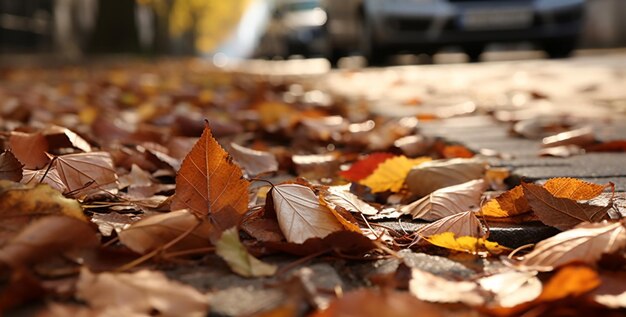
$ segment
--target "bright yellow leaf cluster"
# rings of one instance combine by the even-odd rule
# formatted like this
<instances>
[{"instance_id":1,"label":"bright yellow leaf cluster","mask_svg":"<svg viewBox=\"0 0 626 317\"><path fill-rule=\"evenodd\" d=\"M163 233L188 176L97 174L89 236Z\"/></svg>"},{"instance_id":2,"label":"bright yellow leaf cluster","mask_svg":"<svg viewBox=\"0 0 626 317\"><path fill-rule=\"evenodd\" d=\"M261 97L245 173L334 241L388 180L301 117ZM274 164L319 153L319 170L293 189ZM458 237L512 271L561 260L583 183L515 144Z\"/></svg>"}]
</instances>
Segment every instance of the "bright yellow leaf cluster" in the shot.
<instances>
[{"instance_id":1,"label":"bright yellow leaf cluster","mask_svg":"<svg viewBox=\"0 0 626 317\"><path fill-rule=\"evenodd\" d=\"M429 242L437 246L457 251L466 252L474 254L481 252L487 251L493 254L498 254L506 251L510 251L510 249L500 245L495 242L489 241L483 238L479 238L468 236L455 237L454 232L445 232L424 238Z\"/></svg>"},{"instance_id":2,"label":"bright yellow leaf cluster","mask_svg":"<svg viewBox=\"0 0 626 317\"><path fill-rule=\"evenodd\" d=\"M373 193L384 192L384 191L399 192L403 186L406 178L411 169L416 166L432 160L428 157L421 157L413 159L410 159L405 156L396 156L386 160L378 166L372 174L359 182L361 184L370 187Z\"/></svg>"}]
</instances>

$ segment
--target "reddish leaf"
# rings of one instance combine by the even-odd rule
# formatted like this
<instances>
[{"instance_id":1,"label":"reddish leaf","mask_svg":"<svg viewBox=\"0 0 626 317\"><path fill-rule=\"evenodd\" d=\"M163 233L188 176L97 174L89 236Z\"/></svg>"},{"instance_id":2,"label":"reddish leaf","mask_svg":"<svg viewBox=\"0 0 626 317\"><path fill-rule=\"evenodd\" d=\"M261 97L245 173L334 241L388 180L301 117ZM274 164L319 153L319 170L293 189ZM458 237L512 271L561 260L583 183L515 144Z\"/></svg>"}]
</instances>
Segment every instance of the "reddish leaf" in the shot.
<instances>
[{"instance_id":1,"label":"reddish leaf","mask_svg":"<svg viewBox=\"0 0 626 317\"><path fill-rule=\"evenodd\" d=\"M83 153L63 155L56 158L55 165L60 178L68 190L64 193L74 197L83 197L95 193L105 191L115 191L117 188L117 177L110 154L107 152L91 152L87 153Z\"/></svg>"},{"instance_id":2,"label":"reddish leaf","mask_svg":"<svg viewBox=\"0 0 626 317\"><path fill-rule=\"evenodd\" d=\"M572 228L582 222L597 222L609 218L607 211L611 206L610 204L606 206L598 206L581 203L565 198L559 198L552 195L549 191L538 185L523 183L522 185L524 192L529 204L533 211L543 223L557 228L561 230L566 230Z\"/></svg>"},{"instance_id":3,"label":"reddish leaf","mask_svg":"<svg viewBox=\"0 0 626 317\"><path fill-rule=\"evenodd\" d=\"M0 155L0 179L10 180L12 181L19 182L22 178L22 165L10 151L3 151Z\"/></svg>"},{"instance_id":4,"label":"reddish leaf","mask_svg":"<svg viewBox=\"0 0 626 317\"><path fill-rule=\"evenodd\" d=\"M374 172L378 166L380 164L395 155L388 153L372 153L366 157L354 163L348 170L340 172L339 174L346 179L355 182L357 182L365 178Z\"/></svg>"},{"instance_id":5,"label":"reddish leaf","mask_svg":"<svg viewBox=\"0 0 626 317\"><path fill-rule=\"evenodd\" d=\"M24 164L24 168L31 169L39 169L44 167L49 163L50 159L46 153L49 149L47 139L40 133L33 133L31 134L19 132L12 132L9 138L9 145L12 152L20 162Z\"/></svg>"},{"instance_id":6,"label":"reddish leaf","mask_svg":"<svg viewBox=\"0 0 626 317\"><path fill-rule=\"evenodd\" d=\"M207 123L201 137L184 160L181 167L176 176L176 193L173 198L171 206L173 210L186 208L195 215L203 220L207 216L215 230L212 237L214 241L219 238L221 232L234 226L238 226L248 206L248 189L249 183L244 179L240 168L234 164L228 154L212 136L211 131Z\"/></svg>"},{"instance_id":7,"label":"reddish leaf","mask_svg":"<svg viewBox=\"0 0 626 317\"><path fill-rule=\"evenodd\" d=\"M613 140L615 141L610 141L602 143L589 145L584 148L588 152L622 152L626 151L626 140Z\"/></svg>"},{"instance_id":8,"label":"reddish leaf","mask_svg":"<svg viewBox=\"0 0 626 317\"><path fill-rule=\"evenodd\" d=\"M72 147L79 149L85 152L91 152L91 148L90 144L77 134L69 129L62 127L53 125L43 130L42 133L45 136L50 148L53 149L61 148Z\"/></svg>"}]
</instances>

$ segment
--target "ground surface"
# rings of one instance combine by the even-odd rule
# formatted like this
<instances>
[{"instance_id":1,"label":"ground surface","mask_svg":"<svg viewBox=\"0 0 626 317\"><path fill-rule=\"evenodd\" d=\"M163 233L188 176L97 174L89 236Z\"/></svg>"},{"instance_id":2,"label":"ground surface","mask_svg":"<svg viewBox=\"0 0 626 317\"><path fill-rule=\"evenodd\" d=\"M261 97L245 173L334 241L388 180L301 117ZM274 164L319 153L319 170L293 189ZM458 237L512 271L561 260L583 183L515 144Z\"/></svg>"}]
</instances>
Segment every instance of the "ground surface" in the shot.
<instances>
[{"instance_id":1,"label":"ground surface","mask_svg":"<svg viewBox=\"0 0 626 317\"><path fill-rule=\"evenodd\" d=\"M362 122L372 113L385 118L411 118L411 122L398 122L416 127L417 135L428 140L442 139L446 144L458 144L478 154L493 167L502 167L511 173L504 184L511 188L522 180L540 183L554 177L572 177L600 184L615 183L617 209L624 214L626 183L626 155L622 144L617 151L591 151L590 145L626 140L626 54L617 53L605 56L579 57L574 59L557 61L533 60L513 62L494 62L471 65L400 66L360 70L346 69L325 72L324 63L319 61L265 62L249 62L230 69L237 73L285 85L285 100L297 100L304 104L325 104L329 94L346 108L362 110L349 112L351 122ZM298 288L307 303L291 311L305 311L311 307L324 308L335 296L363 286L372 286L377 277L403 271L397 268L402 265L454 280L463 280L478 275L497 271L504 266L497 258L486 258L443 252L417 253L402 249L398 257L361 261L322 256L293 265L298 258L281 254L264 257L263 261L283 267L276 276L250 279L233 274L225 263L215 255L208 255L197 261L151 264L172 279L180 281L208 294L211 316L243 316L271 310L293 300L293 290L285 280L298 279ZM536 223L528 224L492 224L491 239L511 248L538 242L559 232L555 228ZM398 231L413 232L425 223L404 218L383 220L383 224ZM550 153L544 153L546 142L561 142L564 147ZM379 140L382 145L378 149L374 141L368 150L373 152L388 149L389 145ZM572 130L579 136L561 135L557 140L544 138ZM15 315L31 315L31 309L20 309ZM403 147L396 144L393 149L402 153ZM32 310L36 310L44 306L41 300ZM403 153L411 156L410 148ZM186 111L184 105L176 111ZM181 101L189 97L181 94ZM274 311L272 316L283 316Z\"/></svg>"}]
</instances>

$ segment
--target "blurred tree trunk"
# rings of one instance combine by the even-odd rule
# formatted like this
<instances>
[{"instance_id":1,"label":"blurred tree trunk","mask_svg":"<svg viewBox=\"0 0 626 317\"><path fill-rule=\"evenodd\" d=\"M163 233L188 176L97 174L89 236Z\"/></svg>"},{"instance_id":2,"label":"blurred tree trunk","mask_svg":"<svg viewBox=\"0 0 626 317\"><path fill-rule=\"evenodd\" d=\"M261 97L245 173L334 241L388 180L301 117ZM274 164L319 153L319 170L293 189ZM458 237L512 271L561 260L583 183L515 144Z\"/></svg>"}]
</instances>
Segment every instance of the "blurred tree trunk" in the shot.
<instances>
[{"instance_id":1,"label":"blurred tree trunk","mask_svg":"<svg viewBox=\"0 0 626 317\"><path fill-rule=\"evenodd\" d=\"M135 8L136 4L135 0L100 0L99 5L98 16L94 33L89 46L89 51L93 53L135 53L140 51L137 28L135 17Z\"/></svg>"}]
</instances>

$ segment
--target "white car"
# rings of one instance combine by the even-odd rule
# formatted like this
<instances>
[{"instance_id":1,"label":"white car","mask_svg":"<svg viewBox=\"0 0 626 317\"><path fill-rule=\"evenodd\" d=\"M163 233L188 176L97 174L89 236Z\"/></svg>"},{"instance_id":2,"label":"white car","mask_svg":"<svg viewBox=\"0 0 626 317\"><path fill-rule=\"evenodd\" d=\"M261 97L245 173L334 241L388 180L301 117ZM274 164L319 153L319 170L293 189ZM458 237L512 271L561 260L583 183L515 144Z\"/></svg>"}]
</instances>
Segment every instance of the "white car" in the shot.
<instances>
[{"instance_id":1,"label":"white car","mask_svg":"<svg viewBox=\"0 0 626 317\"><path fill-rule=\"evenodd\" d=\"M405 51L432 54L442 47L454 45L461 46L473 62L477 60L487 44L494 42L514 42L523 41L535 43L545 50L551 57L565 57L574 49L581 29L584 13L585 0L340 0L326 0L323 5L328 15L328 21L326 25L331 60L358 51L372 63L379 63L391 54Z\"/></svg>"}]
</instances>

